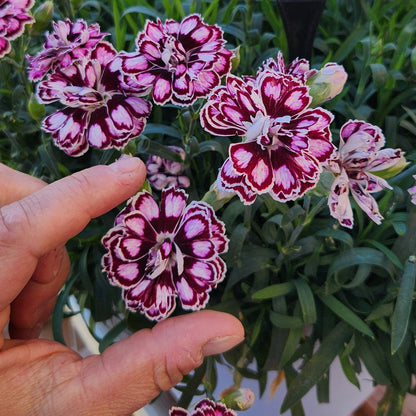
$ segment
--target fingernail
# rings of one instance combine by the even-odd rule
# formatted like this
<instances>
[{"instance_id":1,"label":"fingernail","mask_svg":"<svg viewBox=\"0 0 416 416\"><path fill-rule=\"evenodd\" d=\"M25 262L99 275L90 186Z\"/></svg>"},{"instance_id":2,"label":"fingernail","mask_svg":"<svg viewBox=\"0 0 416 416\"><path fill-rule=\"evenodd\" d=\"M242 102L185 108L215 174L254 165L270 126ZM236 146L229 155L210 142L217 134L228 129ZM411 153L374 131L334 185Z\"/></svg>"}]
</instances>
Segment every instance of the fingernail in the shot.
<instances>
[{"instance_id":1,"label":"fingernail","mask_svg":"<svg viewBox=\"0 0 416 416\"><path fill-rule=\"evenodd\" d=\"M109 165L110 168L119 173L131 173L138 169L142 163L140 159L135 157L130 156L125 154L122 154L118 160L113 163Z\"/></svg>"},{"instance_id":2,"label":"fingernail","mask_svg":"<svg viewBox=\"0 0 416 416\"><path fill-rule=\"evenodd\" d=\"M240 336L225 336L227 337L215 338L205 344L202 350L204 356L219 354L224 352L232 348L242 342L244 338Z\"/></svg>"}]
</instances>

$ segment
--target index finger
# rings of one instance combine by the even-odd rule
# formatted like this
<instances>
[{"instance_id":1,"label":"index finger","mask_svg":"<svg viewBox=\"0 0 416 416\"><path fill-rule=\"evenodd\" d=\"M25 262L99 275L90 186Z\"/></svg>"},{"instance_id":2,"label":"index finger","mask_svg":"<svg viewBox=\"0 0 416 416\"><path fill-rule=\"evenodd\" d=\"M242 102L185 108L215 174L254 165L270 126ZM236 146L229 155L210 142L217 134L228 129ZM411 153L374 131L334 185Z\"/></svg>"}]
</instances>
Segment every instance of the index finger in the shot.
<instances>
[{"instance_id":1,"label":"index finger","mask_svg":"<svg viewBox=\"0 0 416 416\"><path fill-rule=\"evenodd\" d=\"M126 156L109 166L96 166L67 177L49 185L21 200L0 208L0 261L2 265L0 273L0 311L9 304L17 295L28 281L35 269L39 258L53 249L63 244L82 230L92 218L99 216L121 203L136 192L141 186L145 178L145 166L139 159Z\"/></svg>"}]
</instances>

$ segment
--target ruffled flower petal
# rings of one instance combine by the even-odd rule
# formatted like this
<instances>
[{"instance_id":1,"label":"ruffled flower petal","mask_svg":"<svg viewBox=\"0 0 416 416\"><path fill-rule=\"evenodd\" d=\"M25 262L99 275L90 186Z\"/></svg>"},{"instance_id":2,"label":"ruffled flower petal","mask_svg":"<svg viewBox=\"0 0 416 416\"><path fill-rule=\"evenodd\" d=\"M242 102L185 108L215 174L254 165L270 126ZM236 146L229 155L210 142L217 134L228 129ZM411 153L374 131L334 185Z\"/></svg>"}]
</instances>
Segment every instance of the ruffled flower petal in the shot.
<instances>
[{"instance_id":1,"label":"ruffled flower petal","mask_svg":"<svg viewBox=\"0 0 416 416\"><path fill-rule=\"evenodd\" d=\"M206 97L213 88L219 85L221 77L227 74L231 68L232 53L223 47L225 42L222 36L222 31L217 25L206 25L198 14L192 14L179 22L169 19L162 23L158 18L156 22L147 21L143 32L139 33L136 39L137 52L131 54L125 53L121 54L122 63L121 68L125 75L124 82L132 88L144 82L153 86L152 93L153 100L159 104L164 104L170 101L180 106L192 104L199 97Z\"/></svg>"},{"instance_id":2,"label":"ruffled flower petal","mask_svg":"<svg viewBox=\"0 0 416 416\"><path fill-rule=\"evenodd\" d=\"M315 186L322 170L320 164L328 160L334 152L329 126L333 118L332 114L322 108L308 109L311 99L308 93L308 88L298 79L288 74L265 70L259 72L256 78L248 77L242 79L231 75L227 77L226 85L217 87L210 95L200 114L201 123L205 130L216 135L238 135L244 137L244 142L230 145L228 159L220 170L218 186L224 190L236 192L245 204L254 202L256 194L269 193L275 200L284 201L296 199Z\"/></svg>"},{"instance_id":3,"label":"ruffled flower petal","mask_svg":"<svg viewBox=\"0 0 416 416\"><path fill-rule=\"evenodd\" d=\"M170 409L169 416L237 416L236 412L230 409L228 409L226 405L220 402L215 402L206 398L201 400L194 406L194 410L190 412L182 408L174 406Z\"/></svg>"},{"instance_id":4,"label":"ruffled flower petal","mask_svg":"<svg viewBox=\"0 0 416 416\"><path fill-rule=\"evenodd\" d=\"M103 269L107 274L110 283L123 289L122 295L127 307L134 311L139 311L152 320L158 321L164 319L172 313L175 308L177 299L181 302L183 309L198 310L205 306L209 299L209 293L225 277L226 265L218 256L227 250L228 244L224 224L218 220L211 206L203 202L196 202L186 205L187 195L182 189L170 188L162 191L160 207L149 193L143 192L130 199L115 221L115 226L101 239L107 251L102 260Z\"/></svg>"},{"instance_id":5,"label":"ruffled flower petal","mask_svg":"<svg viewBox=\"0 0 416 416\"><path fill-rule=\"evenodd\" d=\"M380 128L359 120L350 120L341 127L340 134L340 143L338 151L324 167L335 175L328 202L331 214L335 218L344 226L351 228L353 223L352 209L348 199L349 192L353 197L358 205L376 224L380 224L383 218L379 211L377 202L371 194L391 187L386 180L376 174L396 166L403 167L405 163L403 152L399 149L381 149L385 142L385 138Z\"/></svg>"}]
</instances>

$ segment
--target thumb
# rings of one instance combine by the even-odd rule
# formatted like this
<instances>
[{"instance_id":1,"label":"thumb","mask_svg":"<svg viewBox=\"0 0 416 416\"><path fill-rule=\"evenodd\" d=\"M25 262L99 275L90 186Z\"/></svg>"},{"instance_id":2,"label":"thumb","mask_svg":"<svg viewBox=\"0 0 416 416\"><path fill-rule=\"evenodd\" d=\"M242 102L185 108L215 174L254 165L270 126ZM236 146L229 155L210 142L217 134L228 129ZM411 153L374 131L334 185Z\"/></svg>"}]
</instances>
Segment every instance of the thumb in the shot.
<instances>
[{"instance_id":1,"label":"thumb","mask_svg":"<svg viewBox=\"0 0 416 416\"><path fill-rule=\"evenodd\" d=\"M90 357L84 360L84 365L80 374L73 382L78 390L82 387L85 398L80 404L82 408L74 414L83 415L122 415L129 414L142 407L159 394L161 390L167 390L179 383L183 376L202 364L205 356L222 353L241 342L245 336L241 322L230 314L208 310L172 318L157 324L153 329L140 331L108 348L102 355ZM74 401L69 404L73 412Z\"/></svg>"}]
</instances>

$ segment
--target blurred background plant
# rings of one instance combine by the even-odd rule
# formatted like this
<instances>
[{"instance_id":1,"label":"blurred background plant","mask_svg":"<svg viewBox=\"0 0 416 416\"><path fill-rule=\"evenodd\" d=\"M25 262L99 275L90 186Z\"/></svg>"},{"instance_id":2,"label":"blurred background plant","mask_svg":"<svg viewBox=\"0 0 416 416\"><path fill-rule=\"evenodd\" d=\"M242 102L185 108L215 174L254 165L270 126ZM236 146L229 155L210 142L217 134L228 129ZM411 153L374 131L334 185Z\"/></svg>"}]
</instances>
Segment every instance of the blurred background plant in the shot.
<instances>
[{"instance_id":1,"label":"blurred background plant","mask_svg":"<svg viewBox=\"0 0 416 416\"><path fill-rule=\"evenodd\" d=\"M328 62L342 63L349 76L344 92L323 106L336 115L331 127L336 145L340 127L349 119L361 119L379 126L386 136L386 147L403 148L410 165L390 182L393 188L377 196L380 210L385 219L377 226L358 209L354 209L355 225L351 231L337 225L322 200L327 188L323 182L314 192L297 201L283 204L264 196L248 207L235 198L217 212L226 225L231 247L224 257L228 266L227 278L212 293L208 307L232 313L242 319L246 332L246 342L222 357L208 358L200 368L185 378L178 388L182 393L179 404L186 408L196 395L212 395L216 385L215 361L224 360L234 368L236 386L246 378L257 378L261 394L266 389L268 371L277 370L285 375L288 391L281 410L291 409L292 415L304 415L300 398L315 385L319 401L330 401L328 374L331 362L339 356L346 378L359 387L358 375L364 364L376 384L387 386L387 394L378 414L400 415L405 394L416 394L412 380L416 373L414 284L416 272L416 213L406 190L414 185L416 148L416 10L412 0L327 0L319 25L312 52L311 66L318 69ZM0 61L0 162L51 182L88 166L110 162L119 156L119 151L91 149L81 157L71 158L55 147L50 136L40 130L41 119L53 108L37 103L33 83L28 81L25 54L37 54L44 41L44 32L51 29L51 20L84 18L88 23L98 23L117 50L133 51L136 33L143 28L146 19L181 19L191 13L200 13L206 23L221 25L229 49L236 49L237 57L232 72L237 75L253 74L265 59L276 56L279 50L288 57L288 45L277 5L273 0L192 1L166 0L58 0L35 3L31 11L37 22L27 27L25 33L12 42L12 51ZM74 295L81 309L89 311L87 324L103 350L125 330L134 331L154 325L141 315L126 311L118 288L111 286L101 269L102 246L100 240L113 223L117 209L95 220L80 234L68 243L72 264L71 273L59 296L52 322L55 338L63 343L62 320L67 315L68 296ZM169 105L155 106L144 133L129 143L127 150L145 159L153 155L182 163L182 158L167 146L180 146L185 150L184 169L191 182L190 199L201 199L214 181L227 154L231 138L213 137L202 129L193 111ZM107 334L97 336L96 323L115 318L117 322Z\"/></svg>"}]
</instances>

